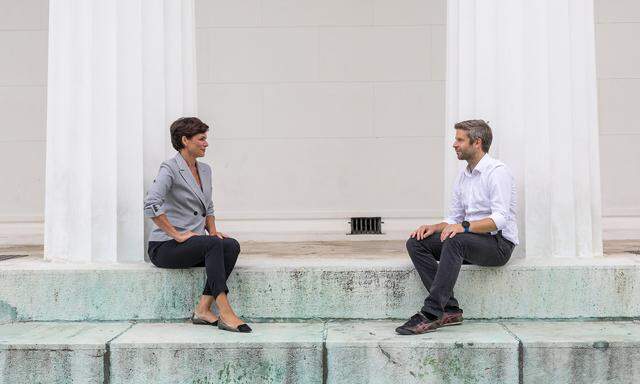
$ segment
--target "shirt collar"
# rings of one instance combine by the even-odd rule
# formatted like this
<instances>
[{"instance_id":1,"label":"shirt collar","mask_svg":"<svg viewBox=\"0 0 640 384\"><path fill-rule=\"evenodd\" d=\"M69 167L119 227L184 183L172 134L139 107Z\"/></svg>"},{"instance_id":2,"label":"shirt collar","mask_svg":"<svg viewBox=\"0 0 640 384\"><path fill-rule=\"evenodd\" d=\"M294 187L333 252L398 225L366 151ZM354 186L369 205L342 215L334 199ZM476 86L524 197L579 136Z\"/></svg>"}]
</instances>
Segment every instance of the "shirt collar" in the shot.
<instances>
[{"instance_id":1,"label":"shirt collar","mask_svg":"<svg viewBox=\"0 0 640 384\"><path fill-rule=\"evenodd\" d=\"M487 170L493 159L492 160L491 156L487 153L486 152L471 173L466 166L464 169L464 171L467 176L471 176L476 173L482 173Z\"/></svg>"}]
</instances>

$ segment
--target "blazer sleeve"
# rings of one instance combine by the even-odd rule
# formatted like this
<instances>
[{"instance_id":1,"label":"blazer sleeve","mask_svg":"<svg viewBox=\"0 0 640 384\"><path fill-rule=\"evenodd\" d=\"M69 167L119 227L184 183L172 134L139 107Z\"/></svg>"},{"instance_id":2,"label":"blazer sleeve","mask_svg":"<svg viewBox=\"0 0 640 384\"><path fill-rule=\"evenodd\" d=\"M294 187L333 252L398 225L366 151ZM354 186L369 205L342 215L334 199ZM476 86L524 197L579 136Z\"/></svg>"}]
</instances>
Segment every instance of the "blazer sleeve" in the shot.
<instances>
[{"instance_id":1,"label":"blazer sleeve","mask_svg":"<svg viewBox=\"0 0 640 384\"><path fill-rule=\"evenodd\" d=\"M206 215L209 216L215 216L214 208L212 200L210 199L208 204L207 207Z\"/></svg>"},{"instance_id":2,"label":"blazer sleeve","mask_svg":"<svg viewBox=\"0 0 640 384\"><path fill-rule=\"evenodd\" d=\"M158 174L148 191L144 201L144 213L145 217L156 217L165 213L164 204L165 198L173 184L173 173L168 164L164 163L160 167Z\"/></svg>"},{"instance_id":3,"label":"blazer sleeve","mask_svg":"<svg viewBox=\"0 0 640 384\"><path fill-rule=\"evenodd\" d=\"M210 176L211 184L211 193L209 199L207 203L206 214L208 216L215 216L214 207L213 200L212 202L213 192L213 182L212 177L213 179L211 167L210 169L210 166L208 171Z\"/></svg>"}]
</instances>

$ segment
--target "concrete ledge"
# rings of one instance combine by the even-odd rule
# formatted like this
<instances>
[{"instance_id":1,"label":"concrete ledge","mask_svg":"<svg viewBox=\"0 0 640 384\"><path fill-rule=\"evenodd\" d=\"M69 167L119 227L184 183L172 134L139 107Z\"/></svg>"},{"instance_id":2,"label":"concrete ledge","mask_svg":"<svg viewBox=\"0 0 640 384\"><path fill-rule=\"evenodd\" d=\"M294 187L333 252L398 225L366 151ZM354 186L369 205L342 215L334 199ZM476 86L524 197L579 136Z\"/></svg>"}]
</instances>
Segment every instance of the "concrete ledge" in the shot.
<instances>
[{"instance_id":1,"label":"concrete ledge","mask_svg":"<svg viewBox=\"0 0 640 384\"><path fill-rule=\"evenodd\" d=\"M521 341L523 346L523 378L526 383L605 383L612 384L635 383L640 382L640 324L629 322L608 322L586 323L579 322L539 323L527 323L505 324Z\"/></svg>"},{"instance_id":2,"label":"concrete ledge","mask_svg":"<svg viewBox=\"0 0 640 384\"><path fill-rule=\"evenodd\" d=\"M253 324L254 333L242 334L220 331L208 326L196 326L189 324L138 324L111 343L111 383L248 383L252 384L273 383L322 383L322 365L323 324Z\"/></svg>"},{"instance_id":3,"label":"concrete ledge","mask_svg":"<svg viewBox=\"0 0 640 384\"><path fill-rule=\"evenodd\" d=\"M371 384L383 383L518 383L518 342L500 324L482 323L470 323L463 326L442 328L435 332L417 336L402 336L395 334L394 328L402 323L394 322L365 322L364 324L352 323L329 324L326 343L328 354L328 383Z\"/></svg>"},{"instance_id":4,"label":"concrete ledge","mask_svg":"<svg viewBox=\"0 0 640 384\"><path fill-rule=\"evenodd\" d=\"M10 260L0 263L0 321L103 321L183 319L189 317L194 307L194 300L201 294L204 281L204 273L202 268L175 270L163 270L146 263L105 265L73 265L60 263L46 262L39 258L30 257Z\"/></svg>"},{"instance_id":5,"label":"concrete ledge","mask_svg":"<svg viewBox=\"0 0 640 384\"><path fill-rule=\"evenodd\" d=\"M16 323L0 325L0 384L33 383L104 383L106 344L131 326L127 323L114 324L60 323Z\"/></svg>"},{"instance_id":6,"label":"concrete ledge","mask_svg":"<svg viewBox=\"0 0 640 384\"><path fill-rule=\"evenodd\" d=\"M528 321L503 323L467 322L460 326L442 328L432 333L416 336L400 336L393 332L399 321L336 321L325 323L272 323L252 324L254 334L240 334L221 331L209 326L198 326L186 323L16 323L0 325L0 383L149 383L191 382L196 383L425 383L636 383L640 375L640 322L556 322Z\"/></svg>"},{"instance_id":7,"label":"concrete ledge","mask_svg":"<svg viewBox=\"0 0 640 384\"><path fill-rule=\"evenodd\" d=\"M410 261L401 249L383 248L370 254L341 252L318 253L318 249L311 247L277 255L257 253L242 255L229 281L230 299L237 312L248 319L263 321L273 319L404 319L420 308L426 293ZM74 265L45 262L40 258L31 257L0 262L0 321L58 320L85 321L185 319L190 316L204 283L204 269L169 270L156 268L150 264ZM640 258L631 255L598 259L514 260L502 268L463 266L455 291L467 318L484 319L567 319L590 318L636 318L640 316Z\"/></svg>"},{"instance_id":8,"label":"concrete ledge","mask_svg":"<svg viewBox=\"0 0 640 384\"><path fill-rule=\"evenodd\" d=\"M349 255L342 258L318 256L314 258L273 258L256 256L244 260L231 282L232 302L244 316L251 318L313 318L346 319L352 318L371 319L405 318L418 311L427 293L407 256L395 254L383 256L355 258ZM455 290L455 294L465 312L466 318L483 319L516 318L521 319L610 318L634 318L640 316L640 258L620 256L597 259L515 260L501 268L489 268L467 265L463 266Z\"/></svg>"}]
</instances>

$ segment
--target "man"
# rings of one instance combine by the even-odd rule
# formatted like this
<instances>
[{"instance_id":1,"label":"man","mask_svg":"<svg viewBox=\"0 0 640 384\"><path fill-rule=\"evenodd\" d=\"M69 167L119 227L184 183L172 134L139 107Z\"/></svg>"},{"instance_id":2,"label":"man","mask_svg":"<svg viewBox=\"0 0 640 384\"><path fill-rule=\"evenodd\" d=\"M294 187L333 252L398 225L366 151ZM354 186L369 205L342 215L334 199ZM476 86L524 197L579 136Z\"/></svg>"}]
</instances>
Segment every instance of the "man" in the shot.
<instances>
[{"instance_id":1,"label":"man","mask_svg":"<svg viewBox=\"0 0 640 384\"><path fill-rule=\"evenodd\" d=\"M469 120L455 124L456 135L453 146L459 160L467 161L467 167L461 171L455 183L448 217L441 223L421 226L411 233L407 243L407 249L412 261L429 293L421 310L395 331L401 335L413 335L433 331L442 326L461 324L463 319L460 307L453 295L453 289L463 262L484 266L501 266L507 263L518 240L516 220L516 192L514 180L508 168L501 162L489 156L488 152L492 141L492 131L484 120Z\"/></svg>"}]
</instances>

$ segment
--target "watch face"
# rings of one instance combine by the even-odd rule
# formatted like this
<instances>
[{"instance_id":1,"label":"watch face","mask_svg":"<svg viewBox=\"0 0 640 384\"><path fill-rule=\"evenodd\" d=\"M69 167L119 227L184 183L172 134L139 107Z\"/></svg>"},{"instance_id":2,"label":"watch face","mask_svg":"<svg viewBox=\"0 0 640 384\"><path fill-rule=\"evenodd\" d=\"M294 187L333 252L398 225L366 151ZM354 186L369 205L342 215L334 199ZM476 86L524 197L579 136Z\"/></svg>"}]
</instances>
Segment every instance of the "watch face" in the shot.
<instances>
[{"instance_id":1,"label":"watch face","mask_svg":"<svg viewBox=\"0 0 640 384\"><path fill-rule=\"evenodd\" d=\"M463 221L462 224L462 225L464 228L468 228L470 225L471 224L467 221Z\"/></svg>"}]
</instances>

